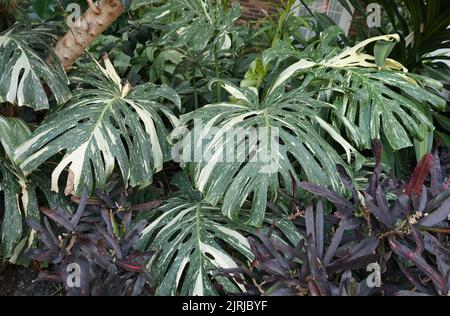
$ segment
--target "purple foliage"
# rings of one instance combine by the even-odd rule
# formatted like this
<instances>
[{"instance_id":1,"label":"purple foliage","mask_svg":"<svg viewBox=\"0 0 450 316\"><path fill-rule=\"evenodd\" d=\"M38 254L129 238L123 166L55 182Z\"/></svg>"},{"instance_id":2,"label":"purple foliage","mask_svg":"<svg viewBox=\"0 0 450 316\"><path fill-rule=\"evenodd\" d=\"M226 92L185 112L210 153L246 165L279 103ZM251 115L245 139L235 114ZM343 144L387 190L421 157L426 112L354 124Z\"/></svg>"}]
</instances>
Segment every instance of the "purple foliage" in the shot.
<instances>
[{"instance_id":1,"label":"purple foliage","mask_svg":"<svg viewBox=\"0 0 450 316\"><path fill-rule=\"evenodd\" d=\"M63 283L66 291L67 295L139 295L153 291L149 283L149 278L144 266L152 256L151 252L142 253L134 250L133 246L146 225L146 221L141 221L132 226L130 221L133 208L123 209L112 200L116 194L99 193L102 200L89 200L87 190L79 200L77 209L74 213L58 208L52 210L44 208L39 209L45 216L42 223L29 219L28 224L35 231L43 247L28 250L27 255L33 260L49 263L52 271L40 271L39 280ZM78 267L80 273L79 286L73 286L76 282L76 275ZM124 194L117 194L122 200Z\"/></svg>"},{"instance_id":2,"label":"purple foliage","mask_svg":"<svg viewBox=\"0 0 450 316\"><path fill-rule=\"evenodd\" d=\"M301 188L316 197L317 203L309 202L303 211L298 211L301 201L295 200L292 219L294 223L305 238L297 247L293 247L279 240L263 234L258 234L258 239L248 238L256 259L250 268L232 272L233 274L242 273L249 278L240 278L252 294L279 295L431 295L448 295L450 284L449 218L450 210L450 190L445 187L439 158L437 153L425 156L415 169L413 176L406 186L395 179L382 177L381 158L382 147L379 140L374 140L372 146L373 153L376 158L375 168L364 192L357 192L344 168L337 166L337 170L345 186L351 193L352 199L347 199L330 190L311 183L299 183ZM371 277L367 268L370 263L376 263L380 269L381 287L371 286L367 279ZM331 214L324 214L324 203L328 203L335 212Z\"/></svg>"}]
</instances>

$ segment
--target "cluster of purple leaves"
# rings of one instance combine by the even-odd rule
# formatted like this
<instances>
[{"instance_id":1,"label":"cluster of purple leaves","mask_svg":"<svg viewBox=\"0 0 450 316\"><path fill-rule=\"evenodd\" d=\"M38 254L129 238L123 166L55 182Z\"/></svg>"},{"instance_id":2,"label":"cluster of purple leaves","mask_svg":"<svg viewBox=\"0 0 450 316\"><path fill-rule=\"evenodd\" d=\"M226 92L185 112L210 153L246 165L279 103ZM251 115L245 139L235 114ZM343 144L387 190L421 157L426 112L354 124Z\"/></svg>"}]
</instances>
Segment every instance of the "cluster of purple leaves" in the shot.
<instances>
[{"instance_id":1,"label":"cluster of purple leaves","mask_svg":"<svg viewBox=\"0 0 450 316\"><path fill-rule=\"evenodd\" d=\"M427 154L416 167L410 181L406 184L391 178L382 178L381 173L381 143L375 139L372 144L372 151L376 159L376 165L364 192L358 192L354 187L350 178L343 167L338 165L337 170L343 183L351 193L352 198L347 199L328 189L309 182L301 182L299 187L317 197L315 204L310 201L303 203L293 198L293 221L305 238L300 244L294 247L273 236L273 228L266 234L258 233L256 238L248 237L255 259L251 267L227 272L232 273L246 285L250 294L277 295L349 296L384 295L448 295L450 286L450 260L449 239L450 190L446 187L443 172L437 152L433 155ZM371 263L378 263L381 285L375 282L377 270L367 270ZM327 214L323 209L325 204L332 205L334 212Z\"/></svg>"},{"instance_id":2,"label":"cluster of purple leaves","mask_svg":"<svg viewBox=\"0 0 450 316\"><path fill-rule=\"evenodd\" d=\"M33 220L28 220L29 226L36 232L42 248L29 249L26 254L33 260L50 264L50 269L39 273L38 280L56 282L64 284L66 295L144 295L153 293L150 279L145 269L145 265L150 259L153 253L149 252L142 253L132 248L147 224L145 220L132 225L132 211L142 206L123 208L126 192L118 190L114 192L98 192L100 199L90 199L86 190L78 201L77 209L74 213L59 207L55 209L39 208L44 215L43 224ZM77 284L77 273L79 273L79 284Z\"/></svg>"}]
</instances>

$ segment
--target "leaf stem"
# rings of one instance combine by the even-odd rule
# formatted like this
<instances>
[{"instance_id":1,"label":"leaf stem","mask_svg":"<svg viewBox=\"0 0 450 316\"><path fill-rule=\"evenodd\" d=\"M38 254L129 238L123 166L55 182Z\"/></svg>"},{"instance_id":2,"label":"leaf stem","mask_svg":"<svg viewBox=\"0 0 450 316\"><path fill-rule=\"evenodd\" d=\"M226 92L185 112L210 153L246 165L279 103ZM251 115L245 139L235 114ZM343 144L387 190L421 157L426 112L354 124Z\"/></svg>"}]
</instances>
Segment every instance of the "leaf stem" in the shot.
<instances>
[{"instance_id":1,"label":"leaf stem","mask_svg":"<svg viewBox=\"0 0 450 316\"><path fill-rule=\"evenodd\" d=\"M198 103L198 96L197 85L195 77L195 66L193 69L193 80L192 78L193 84L194 100L194 108L197 109L199 104Z\"/></svg>"},{"instance_id":2,"label":"leaf stem","mask_svg":"<svg viewBox=\"0 0 450 316\"><path fill-rule=\"evenodd\" d=\"M215 71L216 79L220 80L220 74L219 65L217 48L216 47L214 51L214 55ZM218 103L222 102L221 101L221 86L218 82L216 85L216 98Z\"/></svg>"}]
</instances>

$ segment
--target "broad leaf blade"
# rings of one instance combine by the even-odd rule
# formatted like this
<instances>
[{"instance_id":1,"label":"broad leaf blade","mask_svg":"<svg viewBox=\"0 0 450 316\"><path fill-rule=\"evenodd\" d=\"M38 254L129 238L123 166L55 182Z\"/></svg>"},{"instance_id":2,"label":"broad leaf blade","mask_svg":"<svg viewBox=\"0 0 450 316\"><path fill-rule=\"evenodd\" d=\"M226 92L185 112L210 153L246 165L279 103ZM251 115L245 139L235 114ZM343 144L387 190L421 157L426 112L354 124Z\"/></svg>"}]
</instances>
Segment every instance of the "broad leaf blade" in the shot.
<instances>
[{"instance_id":1,"label":"broad leaf blade","mask_svg":"<svg viewBox=\"0 0 450 316\"><path fill-rule=\"evenodd\" d=\"M236 231L239 225L230 221L222 216L219 208L211 206L204 202L193 202L181 197L177 197L168 200L166 204L161 208L162 214L153 220L150 225L145 228L138 243L140 248L148 247L157 251L154 258L147 266L157 283L157 295L218 295L217 288L221 288L224 293L237 293L245 289L227 277L218 274L219 270L236 268L239 266L233 257L238 254L249 261L253 259L249 244L246 238ZM224 245L234 252L233 256L225 249Z\"/></svg>"},{"instance_id":2,"label":"broad leaf blade","mask_svg":"<svg viewBox=\"0 0 450 316\"><path fill-rule=\"evenodd\" d=\"M179 105L179 99L176 93L169 88L146 84L133 89L128 85L122 86L111 65L105 59L106 69L98 65L102 74L93 74L84 78L82 82L88 82L97 89L79 88L73 101L49 115L46 120L33 134L29 139L15 151L15 160L20 163L22 169L29 172L34 170L51 157L63 151L67 152L52 173L52 190L59 192L58 181L64 169L68 167L68 178L64 193L81 195L85 184L91 192L94 182L99 189L105 184L117 164L121 171L124 182L132 186L144 186L151 183L153 173L161 169L164 161L168 160L170 151L166 138L167 133L161 114L166 116L176 126L177 120L169 108L159 103L159 97L168 97Z\"/></svg>"},{"instance_id":3,"label":"broad leaf blade","mask_svg":"<svg viewBox=\"0 0 450 316\"><path fill-rule=\"evenodd\" d=\"M50 88L58 104L62 103L68 100L70 96L70 91L68 87L69 82L61 66L55 58L50 58L52 65L47 61L34 50L30 45L48 47L45 51L47 55L50 50L44 39L54 40L57 37L51 33L51 30L47 29L24 30L18 24L0 36L0 102L9 102L21 106L28 106L36 110L40 110L49 108L49 101L42 81Z\"/></svg>"}]
</instances>

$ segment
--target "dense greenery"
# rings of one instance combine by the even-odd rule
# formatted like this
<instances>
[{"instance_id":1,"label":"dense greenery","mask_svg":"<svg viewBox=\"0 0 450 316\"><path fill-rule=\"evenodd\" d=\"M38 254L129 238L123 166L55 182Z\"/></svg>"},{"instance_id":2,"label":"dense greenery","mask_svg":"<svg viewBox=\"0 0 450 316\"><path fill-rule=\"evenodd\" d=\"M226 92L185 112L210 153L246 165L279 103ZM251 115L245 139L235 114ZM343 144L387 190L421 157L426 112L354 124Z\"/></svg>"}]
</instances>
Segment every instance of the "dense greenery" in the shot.
<instances>
[{"instance_id":1,"label":"dense greenery","mask_svg":"<svg viewBox=\"0 0 450 316\"><path fill-rule=\"evenodd\" d=\"M67 290L69 294L103 294L212 295L248 292L254 294L370 294L370 291L351 291L349 282L355 282L350 271L358 275L358 282L364 282L365 265L375 262L400 268L404 273L395 277L387 273L390 287L386 294L419 292L446 295L448 290L449 213L448 158L450 123L448 116L449 67L430 54L438 48L448 48L449 17L442 1L379 1L383 8L383 28L364 29L349 38L325 15L312 12L306 16L295 16L295 1L282 1L278 13L254 24L243 21L240 3L227 0L144 0L122 1L126 12L93 42L70 69L63 69L52 49L59 37L68 31L65 9L69 3L79 3L82 10L88 9L86 1L49 1L0 1L0 13L6 17L0 26L0 257L13 263L28 265L31 260L50 264L42 279L64 281L65 266L73 261L96 273L85 273L81 292ZM347 7L349 2L364 14L365 1L339 1ZM405 255L410 247L426 247L427 254ZM235 142L241 131L261 131L257 140L248 135ZM416 275L424 272L431 280L421 285ZM301 27L315 31L313 38L304 37ZM410 45L405 42L412 31L419 35ZM431 213L417 224L417 213ZM269 160L252 159L262 153L269 155ZM232 159L242 149L242 160ZM289 273L298 268L301 273L295 277ZM196 160L191 158L198 152L205 154ZM315 207L308 203L313 192ZM395 252L395 261L385 257Z\"/></svg>"}]
</instances>

